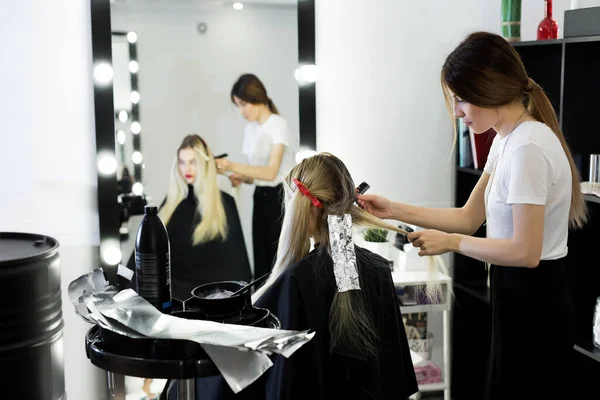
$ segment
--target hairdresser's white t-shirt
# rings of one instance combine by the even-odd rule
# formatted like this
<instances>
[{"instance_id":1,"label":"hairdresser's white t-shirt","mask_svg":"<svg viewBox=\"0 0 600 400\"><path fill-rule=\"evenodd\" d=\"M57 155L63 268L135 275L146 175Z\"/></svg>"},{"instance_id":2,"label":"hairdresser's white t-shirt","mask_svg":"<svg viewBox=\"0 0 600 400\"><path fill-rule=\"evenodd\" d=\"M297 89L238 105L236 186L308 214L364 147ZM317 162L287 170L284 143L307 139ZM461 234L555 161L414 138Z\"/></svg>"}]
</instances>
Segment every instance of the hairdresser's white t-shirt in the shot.
<instances>
[{"instance_id":1,"label":"hairdresser's white t-shirt","mask_svg":"<svg viewBox=\"0 0 600 400\"><path fill-rule=\"evenodd\" d=\"M251 122L246 125L242 152L248 157L249 164L253 166L268 166L273 146L277 144L283 144L285 147L281 163L276 179L272 181L255 180L255 185L276 187L295 165L295 155L298 145L298 140L293 135L286 120L278 114L271 114L267 121L261 125L256 122Z\"/></svg>"},{"instance_id":2,"label":"hairdresser's white t-shirt","mask_svg":"<svg viewBox=\"0 0 600 400\"><path fill-rule=\"evenodd\" d=\"M485 192L487 226L489 238L513 238L513 204L532 204L545 206L543 246L541 260L548 260L563 258L567 253L568 224L572 187L572 177L569 162L559 140L552 130L544 124L536 121L527 121L522 123L511 133L503 138L496 134L484 170L491 175ZM496 167L495 174L491 174Z\"/></svg>"}]
</instances>

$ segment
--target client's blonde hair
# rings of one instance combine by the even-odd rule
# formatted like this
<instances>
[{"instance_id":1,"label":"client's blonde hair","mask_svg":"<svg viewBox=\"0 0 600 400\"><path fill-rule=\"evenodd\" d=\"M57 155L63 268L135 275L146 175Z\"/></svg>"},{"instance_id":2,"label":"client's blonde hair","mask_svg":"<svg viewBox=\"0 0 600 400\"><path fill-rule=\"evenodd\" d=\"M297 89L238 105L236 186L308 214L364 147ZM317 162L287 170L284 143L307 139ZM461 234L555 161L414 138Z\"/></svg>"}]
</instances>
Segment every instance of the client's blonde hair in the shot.
<instances>
[{"instance_id":1,"label":"client's blonde hair","mask_svg":"<svg viewBox=\"0 0 600 400\"><path fill-rule=\"evenodd\" d=\"M188 185L178 168L179 152L184 149L192 149L196 154L197 172L195 181L193 185L194 191L198 197L198 211L202 217L201 221L195 229L193 235L193 245L214 240L221 240L227 237L227 221L220 190L218 186L216 166L213 156L203 139L196 135L187 135L177 151L177 155L172 165L169 187L166 201L159 214L165 226L180 202L188 196Z\"/></svg>"},{"instance_id":2,"label":"client's blonde hair","mask_svg":"<svg viewBox=\"0 0 600 400\"><path fill-rule=\"evenodd\" d=\"M407 234L407 232L393 225L387 223L354 205L356 188L348 170L341 160L329 153L322 153L305 159L293 169L285 179L284 185L296 189L293 178L297 178L310 192L315 197L323 203L323 209L318 209L317 230L316 235L321 239L319 248L329 252L329 232L327 219L328 215L337 215L350 214L355 225L383 228L393 231ZM330 311L330 319L331 347L343 343L353 349L367 355L376 356L376 334L372 323L367 312L362 290L352 290L344 292L336 292ZM286 268L307 256L310 250L309 220L314 206L309 198L303 195L298 189L288 198L285 207L285 213L278 245L277 260L268 280L253 296L254 300L258 299L277 279ZM440 285L432 284L426 287L427 296L437 299L441 291ZM369 264L369 260L359 259L358 266L359 270ZM430 272L438 272L432 258ZM361 287L367 287L365 283L361 281ZM441 268L446 270L442 261Z\"/></svg>"}]
</instances>

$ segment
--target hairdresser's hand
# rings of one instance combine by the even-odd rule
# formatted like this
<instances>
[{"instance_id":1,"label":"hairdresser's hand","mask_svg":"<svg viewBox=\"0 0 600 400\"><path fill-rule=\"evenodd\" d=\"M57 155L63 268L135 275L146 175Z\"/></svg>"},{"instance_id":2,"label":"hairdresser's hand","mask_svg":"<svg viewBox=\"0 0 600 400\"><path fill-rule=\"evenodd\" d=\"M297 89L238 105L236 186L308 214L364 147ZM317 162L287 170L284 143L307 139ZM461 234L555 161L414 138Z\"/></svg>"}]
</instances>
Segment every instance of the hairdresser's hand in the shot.
<instances>
[{"instance_id":1,"label":"hairdresser's hand","mask_svg":"<svg viewBox=\"0 0 600 400\"><path fill-rule=\"evenodd\" d=\"M237 181L238 179L240 183L252 184L254 181L254 179L242 174L236 173L232 173L230 176L230 181L233 179Z\"/></svg>"},{"instance_id":2,"label":"hairdresser's hand","mask_svg":"<svg viewBox=\"0 0 600 400\"><path fill-rule=\"evenodd\" d=\"M243 181L239 175L234 173L234 174L229 175L229 179L231 183L232 187L236 187L240 186Z\"/></svg>"},{"instance_id":3,"label":"hairdresser's hand","mask_svg":"<svg viewBox=\"0 0 600 400\"><path fill-rule=\"evenodd\" d=\"M408 234L408 240L416 247L420 248L419 256L430 256L443 254L452 251L458 251L460 240L457 235L450 234L436 230L429 229L427 230L413 232Z\"/></svg>"},{"instance_id":4,"label":"hairdresser's hand","mask_svg":"<svg viewBox=\"0 0 600 400\"><path fill-rule=\"evenodd\" d=\"M217 171L220 173L231 171L232 165L233 163L226 158L215 159L216 168L217 166Z\"/></svg>"},{"instance_id":5,"label":"hairdresser's hand","mask_svg":"<svg viewBox=\"0 0 600 400\"><path fill-rule=\"evenodd\" d=\"M383 219L392 218L392 210L393 202L386 198L378 195L365 195L357 194L357 202L360 208L379 218Z\"/></svg>"}]
</instances>

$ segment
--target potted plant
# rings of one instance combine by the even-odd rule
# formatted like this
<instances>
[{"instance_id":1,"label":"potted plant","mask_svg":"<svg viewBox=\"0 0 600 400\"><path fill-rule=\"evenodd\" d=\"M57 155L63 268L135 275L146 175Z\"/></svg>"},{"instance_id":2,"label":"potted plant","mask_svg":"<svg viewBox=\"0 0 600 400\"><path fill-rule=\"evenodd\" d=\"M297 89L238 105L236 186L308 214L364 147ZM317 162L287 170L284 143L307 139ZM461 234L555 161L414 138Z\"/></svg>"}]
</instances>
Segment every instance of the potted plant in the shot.
<instances>
[{"instance_id":1,"label":"potted plant","mask_svg":"<svg viewBox=\"0 0 600 400\"><path fill-rule=\"evenodd\" d=\"M385 229L377 228L369 228L371 229L366 229L363 233L364 242L363 247L389 260L389 250L390 244L388 238L389 231Z\"/></svg>"}]
</instances>

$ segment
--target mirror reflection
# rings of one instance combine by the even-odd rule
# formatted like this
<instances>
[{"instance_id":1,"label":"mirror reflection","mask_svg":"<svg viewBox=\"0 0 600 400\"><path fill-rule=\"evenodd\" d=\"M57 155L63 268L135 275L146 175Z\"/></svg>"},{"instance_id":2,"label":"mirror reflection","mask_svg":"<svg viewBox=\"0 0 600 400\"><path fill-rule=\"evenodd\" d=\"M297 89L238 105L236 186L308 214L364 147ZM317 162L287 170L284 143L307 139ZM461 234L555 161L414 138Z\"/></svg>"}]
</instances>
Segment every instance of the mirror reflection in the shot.
<instances>
[{"instance_id":1,"label":"mirror reflection","mask_svg":"<svg viewBox=\"0 0 600 400\"><path fill-rule=\"evenodd\" d=\"M242 10L222 1L189 1L183 2L127 0L111 4L113 44L115 127L118 166L122 264L135 269L135 238L146 204L160 206L159 215L166 226L171 246L171 283L173 299L189 299L192 288L209 282L231 280L247 282L269 272L275 257L282 218L281 198L283 194L281 179L296 163L298 149L299 115L298 82L295 77L298 61L297 0L247 1ZM128 382L128 391L137 390L139 395L156 395L157 383L147 380L134 384ZM134 61L128 39L135 37Z\"/></svg>"},{"instance_id":2,"label":"mirror reflection","mask_svg":"<svg viewBox=\"0 0 600 400\"><path fill-rule=\"evenodd\" d=\"M235 274L200 273L204 278L191 282L180 290L174 281L174 292L189 293L188 286L201 284L206 279L247 279L270 270L281 223L280 178L294 166L298 145L298 83L295 78L298 58L296 1L287 0L246 2L244 9L238 10L222 2L184 2L175 4L165 1L146 2L129 0L112 3L112 9L115 124L121 210L121 250L124 264L132 265L135 237L146 204L168 207L160 211L172 239L172 276L179 276L181 269L197 269L207 261L179 253L180 249L197 250L198 229L214 217L209 210L214 209L233 220L218 219L236 239L226 250L248 260ZM196 204L188 210L186 225L175 227L188 198ZM209 242L228 242L218 235L205 238ZM136 38L132 60L131 38Z\"/></svg>"}]
</instances>

